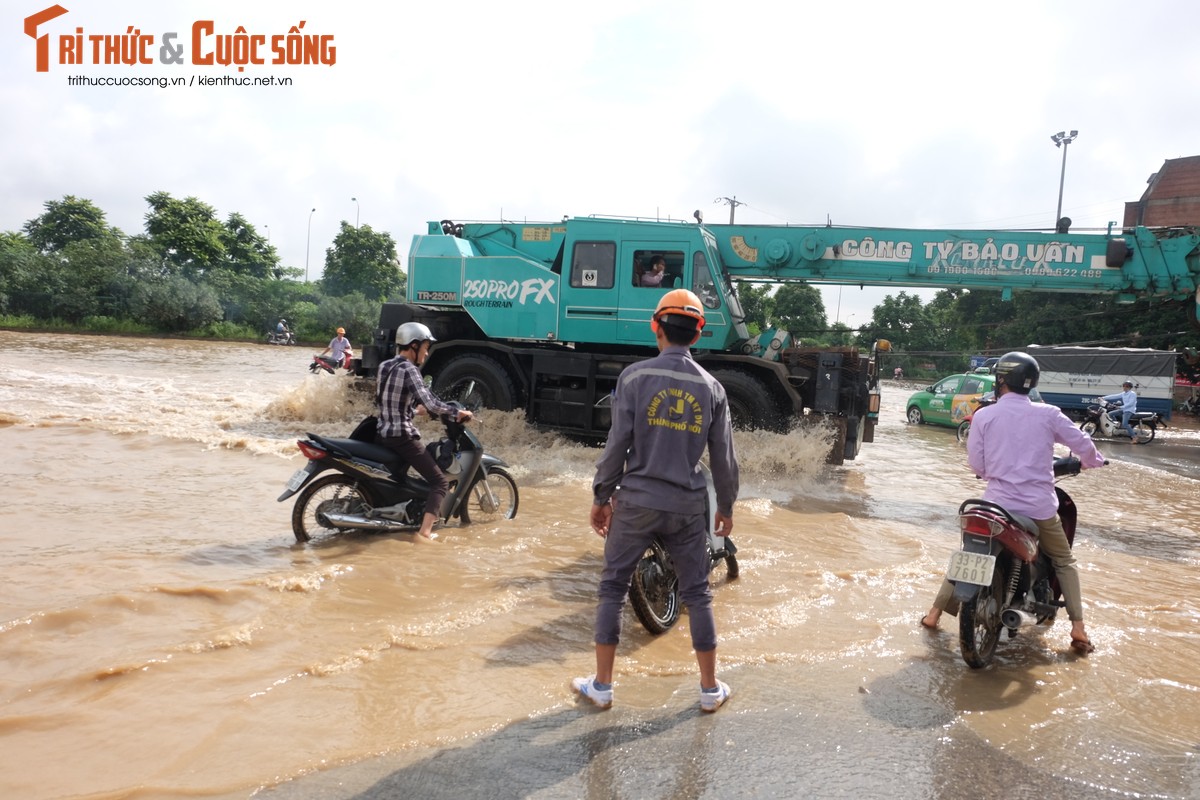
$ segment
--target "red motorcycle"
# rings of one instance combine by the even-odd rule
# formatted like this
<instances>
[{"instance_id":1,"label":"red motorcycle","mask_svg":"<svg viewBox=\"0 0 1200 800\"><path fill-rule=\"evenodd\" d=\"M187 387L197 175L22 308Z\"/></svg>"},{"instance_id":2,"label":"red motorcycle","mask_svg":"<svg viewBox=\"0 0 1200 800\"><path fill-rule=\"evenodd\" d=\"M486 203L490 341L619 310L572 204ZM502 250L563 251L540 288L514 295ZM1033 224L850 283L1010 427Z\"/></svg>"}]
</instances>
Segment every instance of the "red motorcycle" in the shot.
<instances>
[{"instance_id":1,"label":"red motorcycle","mask_svg":"<svg viewBox=\"0 0 1200 800\"><path fill-rule=\"evenodd\" d=\"M970 499L961 504L958 512L963 548L952 555L946 577L955 587L955 597L959 602L960 648L963 659L971 668L983 668L991 663L1002 632L1007 629L1011 639L1022 626L1051 623L1064 603L1050 558L1039 551L1037 523L1027 517L1011 513L997 504L980 499ZM1078 508L1065 491L1056 485L1060 517L1068 541L1073 544ZM1079 474L1082 467L1078 457L1065 457L1054 460L1055 477Z\"/></svg>"},{"instance_id":2,"label":"red motorcycle","mask_svg":"<svg viewBox=\"0 0 1200 800\"><path fill-rule=\"evenodd\" d=\"M957 442L965 446L968 439L972 420L975 413L982 408L995 403L997 398L994 392L990 392L981 396L976 406L965 418L959 425L956 431Z\"/></svg>"},{"instance_id":3,"label":"red motorcycle","mask_svg":"<svg viewBox=\"0 0 1200 800\"><path fill-rule=\"evenodd\" d=\"M339 367L346 370L351 370L353 354L348 348L344 353L343 358L339 361L331 356L315 355L309 367L310 373L317 374L323 371L333 375Z\"/></svg>"}]
</instances>

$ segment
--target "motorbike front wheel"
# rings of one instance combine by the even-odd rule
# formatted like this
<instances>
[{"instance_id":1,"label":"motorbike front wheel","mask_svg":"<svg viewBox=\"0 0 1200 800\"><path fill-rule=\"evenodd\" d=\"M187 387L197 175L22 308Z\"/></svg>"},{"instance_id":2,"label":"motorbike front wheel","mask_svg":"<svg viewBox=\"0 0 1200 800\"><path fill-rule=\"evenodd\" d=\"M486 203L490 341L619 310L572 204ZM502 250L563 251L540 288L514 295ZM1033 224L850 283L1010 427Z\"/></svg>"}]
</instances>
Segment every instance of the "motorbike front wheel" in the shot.
<instances>
[{"instance_id":1,"label":"motorbike front wheel","mask_svg":"<svg viewBox=\"0 0 1200 800\"><path fill-rule=\"evenodd\" d=\"M461 505L460 517L463 524L469 524L473 521L485 523L514 518L518 510L519 498L518 491L515 481L502 467L490 467L485 478L477 479L471 486Z\"/></svg>"},{"instance_id":2,"label":"motorbike front wheel","mask_svg":"<svg viewBox=\"0 0 1200 800\"><path fill-rule=\"evenodd\" d=\"M636 568L631 581L630 600L635 614L646 630L655 635L665 633L676 623L680 614L680 605L678 579L662 547L653 546L648 548Z\"/></svg>"},{"instance_id":3,"label":"motorbike front wheel","mask_svg":"<svg viewBox=\"0 0 1200 800\"><path fill-rule=\"evenodd\" d=\"M374 507L374 500L357 482L342 474L331 474L316 479L306 486L297 497L292 514L292 528L298 542L305 542L317 536L335 533L341 531L329 523L325 515L329 513L362 514Z\"/></svg>"},{"instance_id":4,"label":"motorbike front wheel","mask_svg":"<svg viewBox=\"0 0 1200 800\"><path fill-rule=\"evenodd\" d=\"M965 445L968 439L971 424L971 420L964 420L958 427L956 433L957 440L960 444Z\"/></svg>"},{"instance_id":5,"label":"motorbike front wheel","mask_svg":"<svg viewBox=\"0 0 1200 800\"><path fill-rule=\"evenodd\" d=\"M959 614L961 655L969 667L977 669L988 666L992 661L1002 628L1001 615L1004 593L1004 577L1006 572L1003 561L996 565L990 586L981 587L973 599L963 603Z\"/></svg>"}]
</instances>

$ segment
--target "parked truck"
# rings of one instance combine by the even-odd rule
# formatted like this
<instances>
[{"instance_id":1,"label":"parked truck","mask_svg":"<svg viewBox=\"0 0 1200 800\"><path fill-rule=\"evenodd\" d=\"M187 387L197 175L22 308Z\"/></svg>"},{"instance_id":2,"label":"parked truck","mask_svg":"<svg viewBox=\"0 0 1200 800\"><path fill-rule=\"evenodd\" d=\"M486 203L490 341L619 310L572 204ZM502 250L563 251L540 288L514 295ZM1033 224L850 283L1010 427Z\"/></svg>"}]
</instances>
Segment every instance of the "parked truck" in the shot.
<instances>
[{"instance_id":1,"label":"parked truck","mask_svg":"<svg viewBox=\"0 0 1200 800\"><path fill-rule=\"evenodd\" d=\"M883 340L868 348L797 346L786 331L773 329L751 336L733 282L788 282L1000 289L1009 298L1013 289L1110 294L1130 302L1139 297L1190 299L1200 283L1200 236L1186 230L1164 236L1142 229L1102 234L739 225L704 225L697 211L695 223L600 217L569 217L555 223L430 221L427 233L415 236L409 252L407 303L384 305L374 342L364 350L358 373L369 378L394 351L395 328L409 320L427 324L438 340L425 367L438 395L503 410L522 408L532 424L583 436L604 437L610 422L608 400L624 367L656 353L648 320L662 292L679 286L693 290L705 304L707 324L692 353L725 386L735 426L787 430L795 423L828 422L834 430L831 463L856 458L863 443L871 442L878 417L880 356L889 348ZM660 256L667 262L658 286L642 286L641 274Z\"/></svg>"}]
</instances>

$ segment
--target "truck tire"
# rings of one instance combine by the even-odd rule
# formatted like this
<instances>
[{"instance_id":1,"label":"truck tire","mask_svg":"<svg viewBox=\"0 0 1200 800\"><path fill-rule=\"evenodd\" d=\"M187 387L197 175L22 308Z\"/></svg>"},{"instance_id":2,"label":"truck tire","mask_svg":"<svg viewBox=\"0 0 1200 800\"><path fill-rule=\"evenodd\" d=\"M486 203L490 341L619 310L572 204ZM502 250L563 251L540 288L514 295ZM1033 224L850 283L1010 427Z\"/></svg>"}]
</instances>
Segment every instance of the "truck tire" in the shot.
<instances>
[{"instance_id":1,"label":"truck tire","mask_svg":"<svg viewBox=\"0 0 1200 800\"><path fill-rule=\"evenodd\" d=\"M759 379L741 370L712 370L711 375L720 382L726 391L732 426L736 429L750 430L764 428L772 430L781 430L780 422L783 416L771 400L771 395L765 383Z\"/></svg>"},{"instance_id":2,"label":"truck tire","mask_svg":"<svg viewBox=\"0 0 1200 800\"><path fill-rule=\"evenodd\" d=\"M457 401L470 411L485 407L503 411L514 410L516 393L511 378L502 366L489 356L472 353L454 357L438 372L433 381L433 392L444 401Z\"/></svg>"}]
</instances>

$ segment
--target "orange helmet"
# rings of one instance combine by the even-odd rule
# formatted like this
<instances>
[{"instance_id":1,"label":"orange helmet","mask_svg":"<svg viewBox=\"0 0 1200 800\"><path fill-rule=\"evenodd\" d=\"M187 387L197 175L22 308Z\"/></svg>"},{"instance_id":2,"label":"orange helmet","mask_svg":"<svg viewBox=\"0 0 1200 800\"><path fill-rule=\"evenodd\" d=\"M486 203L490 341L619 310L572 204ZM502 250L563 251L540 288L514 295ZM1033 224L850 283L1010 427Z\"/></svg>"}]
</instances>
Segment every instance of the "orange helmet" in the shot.
<instances>
[{"instance_id":1,"label":"orange helmet","mask_svg":"<svg viewBox=\"0 0 1200 800\"><path fill-rule=\"evenodd\" d=\"M342 327L338 327L336 331L336 333L340 335L344 335L346 330Z\"/></svg>"},{"instance_id":2,"label":"orange helmet","mask_svg":"<svg viewBox=\"0 0 1200 800\"><path fill-rule=\"evenodd\" d=\"M651 328L657 331L659 322L665 317L682 316L695 321L695 326L698 331L704 327L705 321L703 306L700 300L692 291L685 289L673 289L662 296L652 316Z\"/></svg>"}]
</instances>

